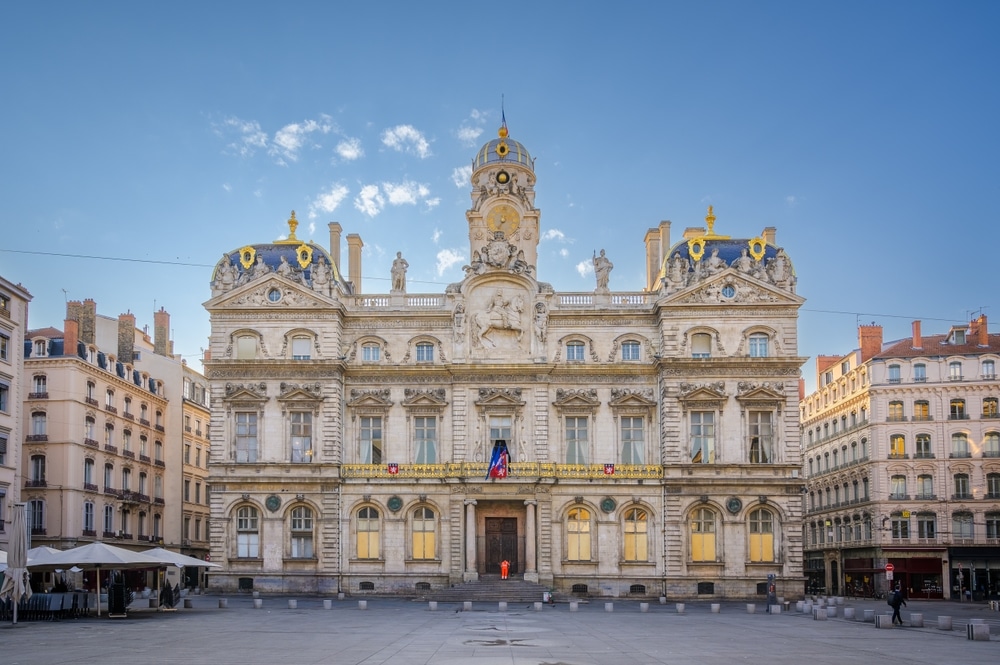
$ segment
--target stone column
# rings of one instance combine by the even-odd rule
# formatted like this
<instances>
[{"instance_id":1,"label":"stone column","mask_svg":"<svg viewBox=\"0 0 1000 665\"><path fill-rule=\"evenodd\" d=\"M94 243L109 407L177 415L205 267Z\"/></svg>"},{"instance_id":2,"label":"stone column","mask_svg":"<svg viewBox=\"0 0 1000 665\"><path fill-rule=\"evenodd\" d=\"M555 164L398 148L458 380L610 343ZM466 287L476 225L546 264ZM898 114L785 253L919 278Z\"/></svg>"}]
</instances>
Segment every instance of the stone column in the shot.
<instances>
[{"instance_id":1,"label":"stone column","mask_svg":"<svg viewBox=\"0 0 1000 665\"><path fill-rule=\"evenodd\" d=\"M533 499L524 500L526 507L525 540L525 560L524 580L537 583L539 578L538 576L536 558L536 511L537 501Z\"/></svg>"},{"instance_id":2,"label":"stone column","mask_svg":"<svg viewBox=\"0 0 1000 665\"><path fill-rule=\"evenodd\" d=\"M465 499L466 513L466 562L465 571L463 575L463 581L469 582L478 580L478 573L476 569L476 515L475 508L477 501L473 499Z\"/></svg>"}]
</instances>

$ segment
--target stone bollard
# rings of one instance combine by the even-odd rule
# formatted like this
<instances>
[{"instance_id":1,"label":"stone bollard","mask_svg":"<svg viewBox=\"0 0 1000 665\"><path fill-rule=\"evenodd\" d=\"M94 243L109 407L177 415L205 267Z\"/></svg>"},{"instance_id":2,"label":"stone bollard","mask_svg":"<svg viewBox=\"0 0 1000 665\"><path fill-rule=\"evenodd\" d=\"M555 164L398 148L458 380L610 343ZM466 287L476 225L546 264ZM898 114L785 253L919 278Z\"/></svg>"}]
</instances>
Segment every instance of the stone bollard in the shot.
<instances>
[{"instance_id":1,"label":"stone bollard","mask_svg":"<svg viewBox=\"0 0 1000 665\"><path fill-rule=\"evenodd\" d=\"M218 607L221 608L227 608L228 606L228 599L224 598L220 598L218 601Z\"/></svg>"},{"instance_id":2,"label":"stone bollard","mask_svg":"<svg viewBox=\"0 0 1000 665\"><path fill-rule=\"evenodd\" d=\"M498 611L503 612L507 611L507 602L505 601L499 601L498 604Z\"/></svg>"},{"instance_id":3,"label":"stone bollard","mask_svg":"<svg viewBox=\"0 0 1000 665\"><path fill-rule=\"evenodd\" d=\"M777 598L778 604L783 605L785 604L785 597L781 596L780 596Z\"/></svg>"},{"instance_id":4,"label":"stone bollard","mask_svg":"<svg viewBox=\"0 0 1000 665\"><path fill-rule=\"evenodd\" d=\"M756 607L754 603L747 603L746 606L746 612L749 614L753 614L755 613L755 609Z\"/></svg>"},{"instance_id":5,"label":"stone bollard","mask_svg":"<svg viewBox=\"0 0 1000 665\"><path fill-rule=\"evenodd\" d=\"M844 603L844 597L842 596L837 596L835 599L835 604L838 605L843 605Z\"/></svg>"},{"instance_id":6,"label":"stone bollard","mask_svg":"<svg viewBox=\"0 0 1000 665\"><path fill-rule=\"evenodd\" d=\"M148 601L148 607L154 609L158 608L158 599L154 598L149 598Z\"/></svg>"},{"instance_id":7,"label":"stone bollard","mask_svg":"<svg viewBox=\"0 0 1000 665\"><path fill-rule=\"evenodd\" d=\"M923 613L917 613L911 612L909 616L910 623L911 627L924 627L924 620Z\"/></svg>"},{"instance_id":8,"label":"stone bollard","mask_svg":"<svg viewBox=\"0 0 1000 665\"><path fill-rule=\"evenodd\" d=\"M967 626L967 639L975 641L990 641L990 629L989 625L981 622L974 623L970 622Z\"/></svg>"},{"instance_id":9,"label":"stone bollard","mask_svg":"<svg viewBox=\"0 0 1000 665\"><path fill-rule=\"evenodd\" d=\"M255 598L257 599L253 599L253 607L256 609L261 609L263 605L263 599L259 598Z\"/></svg>"},{"instance_id":10,"label":"stone bollard","mask_svg":"<svg viewBox=\"0 0 1000 665\"><path fill-rule=\"evenodd\" d=\"M815 606L812 602L806 601L803 606L803 612L811 615Z\"/></svg>"},{"instance_id":11,"label":"stone bollard","mask_svg":"<svg viewBox=\"0 0 1000 665\"><path fill-rule=\"evenodd\" d=\"M339 599L337 600L344 600L345 598L345 593L343 592L338 592L337 598Z\"/></svg>"},{"instance_id":12,"label":"stone bollard","mask_svg":"<svg viewBox=\"0 0 1000 665\"><path fill-rule=\"evenodd\" d=\"M332 599L323 599L323 609L328 610L332 609Z\"/></svg>"},{"instance_id":13,"label":"stone bollard","mask_svg":"<svg viewBox=\"0 0 1000 665\"><path fill-rule=\"evenodd\" d=\"M780 614L782 610L782 609L781 605L769 605L768 608L768 613L773 614Z\"/></svg>"},{"instance_id":14,"label":"stone bollard","mask_svg":"<svg viewBox=\"0 0 1000 665\"><path fill-rule=\"evenodd\" d=\"M183 607L187 609L193 608L193 603L192 599L188 598L184 598L183 601Z\"/></svg>"},{"instance_id":15,"label":"stone bollard","mask_svg":"<svg viewBox=\"0 0 1000 665\"><path fill-rule=\"evenodd\" d=\"M252 593L252 597L255 598L255 599L260 597L260 592L258 591L253 591Z\"/></svg>"},{"instance_id":16,"label":"stone bollard","mask_svg":"<svg viewBox=\"0 0 1000 665\"><path fill-rule=\"evenodd\" d=\"M875 627L879 629L885 629L894 628L892 621L892 615L888 614L875 614Z\"/></svg>"},{"instance_id":17,"label":"stone bollard","mask_svg":"<svg viewBox=\"0 0 1000 665\"><path fill-rule=\"evenodd\" d=\"M614 603L612 602L606 602L605 605L605 612L613 612L614 608Z\"/></svg>"},{"instance_id":18,"label":"stone bollard","mask_svg":"<svg viewBox=\"0 0 1000 665\"><path fill-rule=\"evenodd\" d=\"M572 612L577 612L579 607L579 602L574 600L575 601L570 601L569 606L569 611Z\"/></svg>"},{"instance_id":19,"label":"stone bollard","mask_svg":"<svg viewBox=\"0 0 1000 665\"><path fill-rule=\"evenodd\" d=\"M544 604L540 601L536 601L533 603L533 607L534 611L542 611L543 605Z\"/></svg>"},{"instance_id":20,"label":"stone bollard","mask_svg":"<svg viewBox=\"0 0 1000 665\"><path fill-rule=\"evenodd\" d=\"M796 601L796 611L800 613L804 611L805 602L800 600L801 601Z\"/></svg>"},{"instance_id":21,"label":"stone bollard","mask_svg":"<svg viewBox=\"0 0 1000 665\"><path fill-rule=\"evenodd\" d=\"M368 601L366 600L359 600L358 603L358 609L361 610L367 610L368 608Z\"/></svg>"},{"instance_id":22,"label":"stone bollard","mask_svg":"<svg viewBox=\"0 0 1000 665\"><path fill-rule=\"evenodd\" d=\"M837 616L837 608L835 605L831 605L826 608L827 614L827 616L832 618Z\"/></svg>"},{"instance_id":23,"label":"stone bollard","mask_svg":"<svg viewBox=\"0 0 1000 665\"><path fill-rule=\"evenodd\" d=\"M855 607L844 607L843 615L845 619L851 620L855 620Z\"/></svg>"},{"instance_id":24,"label":"stone bollard","mask_svg":"<svg viewBox=\"0 0 1000 665\"><path fill-rule=\"evenodd\" d=\"M665 605L667 603L667 599L665 596L661 596L660 598L659 596L659 602L661 605Z\"/></svg>"},{"instance_id":25,"label":"stone bollard","mask_svg":"<svg viewBox=\"0 0 1000 665\"><path fill-rule=\"evenodd\" d=\"M871 609L863 609L863 622L874 622L875 610Z\"/></svg>"},{"instance_id":26,"label":"stone bollard","mask_svg":"<svg viewBox=\"0 0 1000 665\"><path fill-rule=\"evenodd\" d=\"M437 611L438 607L438 605L437 601L429 601L428 606L429 610L432 611Z\"/></svg>"},{"instance_id":27,"label":"stone bollard","mask_svg":"<svg viewBox=\"0 0 1000 665\"><path fill-rule=\"evenodd\" d=\"M828 615L824 608L818 607L813 609L813 619L823 621L828 619Z\"/></svg>"},{"instance_id":28,"label":"stone bollard","mask_svg":"<svg viewBox=\"0 0 1000 665\"><path fill-rule=\"evenodd\" d=\"M297 600L295 599L289 599L288 602L288 608L291 609L297 609Z\"/></svg>"},{"instance_id":29,"label":"stone bollard","mask_svg":"<svg viewBox=\"0 0 1000 665\"><path fill-rule=\"evenodd\" d=\"M640 608L640 612L643 613L648 613L649 609L649 603L647 602L641 602L639 606Z\"/></svg>"},{"instance_id":30,"label":"stone bollard","mask_svg":"<svg viewBox=\"0 0 1000 665\"><path fill-rule=\"evenodd\" d=\"M713 603L710 605L711 613L717 613L717 614L721 612L721 604L719 603Z\"/></svg>"},{"instance_id":31,"label":"stone bollard","mask_svg":"<svg viewBox=\"0 0 1000 665\"><path fill-rule=\"evenodd\" d=\"M679 614L684 614L685 612L685 604L683 603L675 603L676 611Z\"/></svg>"},{"instance_id":32,"label":"stone bollard","mask_svg":"<svg viewBox=\"0 0 1000 665\"><path fill-rule=\"evenodd\" d=\"M472 609L472 601L463 601L463 611L471 611Z\"/></svg>"},{"instance_id":33,"label":"stone bollard","mask_svg":"<svg viewBox=\"0 0 1000 665\"><path fill-rule=\"evenodd\" d=\"M951 616L938 616L938 629L951 631L953 627L953 622Z\"/></svg>"}]
</instances>

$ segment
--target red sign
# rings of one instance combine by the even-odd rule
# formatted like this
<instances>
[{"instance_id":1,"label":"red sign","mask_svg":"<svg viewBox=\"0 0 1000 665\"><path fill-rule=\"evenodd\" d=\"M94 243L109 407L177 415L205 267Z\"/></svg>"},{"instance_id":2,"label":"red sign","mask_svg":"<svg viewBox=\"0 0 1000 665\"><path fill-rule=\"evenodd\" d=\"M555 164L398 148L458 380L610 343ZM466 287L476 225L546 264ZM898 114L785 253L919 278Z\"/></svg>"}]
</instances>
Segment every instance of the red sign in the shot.
<instances>
[{"instance_id":1,"label":"red sign","mask_svg":"<svg viewBox=\"0 0 1000 665\"><path fill-rule=\"evenodd\" d=\"M388 473L391 475L397 475L399 471L398 463L389 463L387 466Z\"/></svg>"},{"instance_id":2,"label":"red sign","mask_svg":"<svg viewBox=\"0 0 1000 665\"><path fill-rule=\"evenodd\" d=\"M893 572L894 570L894 564L888 562L885 566L885 571L888 572Z\"/></svg>"},{"instance_id":3,"label":"red sign","mask_svg":"<svg viewBox=\"0 0 1000 665\"><path fill-rule=\"evenodd\" d=\"M615 472L615 465L613 464L605 464L604 467L604 473L607 475L613 475Z\"/></svg>"}]
</instances>

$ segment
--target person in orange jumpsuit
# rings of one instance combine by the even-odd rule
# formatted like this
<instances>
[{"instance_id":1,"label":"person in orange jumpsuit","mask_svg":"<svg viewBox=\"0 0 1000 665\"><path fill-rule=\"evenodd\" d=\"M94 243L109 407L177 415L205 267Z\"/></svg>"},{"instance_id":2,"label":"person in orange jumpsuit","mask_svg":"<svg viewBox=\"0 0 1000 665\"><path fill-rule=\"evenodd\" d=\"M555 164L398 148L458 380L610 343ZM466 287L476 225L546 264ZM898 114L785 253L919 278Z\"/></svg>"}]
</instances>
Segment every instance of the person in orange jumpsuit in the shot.
<instances>
[{"instance_id":1,"label":"person in orange jumpsuit","mask_svg":"<svg viewBox=\"0 0 1000 665\"><path fill-rule=\"evenodd\" d=\"M501 579L507 580L508 578L510 564L509 561L505 560L500 563L501 571Z\"/></svg>"}]
</instances>

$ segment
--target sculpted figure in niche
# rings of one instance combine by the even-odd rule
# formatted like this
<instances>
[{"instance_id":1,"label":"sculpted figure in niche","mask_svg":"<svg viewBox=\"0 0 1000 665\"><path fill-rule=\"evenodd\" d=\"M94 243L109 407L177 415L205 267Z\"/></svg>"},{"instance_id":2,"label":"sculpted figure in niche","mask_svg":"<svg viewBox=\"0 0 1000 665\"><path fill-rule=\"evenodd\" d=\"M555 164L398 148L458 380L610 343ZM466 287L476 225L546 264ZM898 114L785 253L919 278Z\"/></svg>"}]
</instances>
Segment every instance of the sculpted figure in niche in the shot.
<instances>
[{"instance_id":1,"label":"sculpted figure in niche","mask_svg":"<svg viewBox=\"0 0 1000 665\"><path fill-rule=\"evenodd\" d=\"M287 257L281 256L279 265L276 270L277 274L292 280L294 271L292 267L288 262Z\"/></svg>"},{"instance_id":2,"label":"sculpted figure in niche","mask_svg":"<svg viewBox=\"0 0 1000 665\"><path fill-rule=\"evenodd\" d=\"M766 272L771 281L777 286L783 288L791 288L794 284L794 278L792 274L790 262L784 250L779 248L775 256L767 262Z\"/></svg>"},{"instance_id":3,"label":"sculpted figure in niche","mask_svg":"<svg viewBox=\"0 0 1000 665\"><path fill-rule=\"evenodd\" d=\"M401 252L398 251L392 265L391 272L392 283L391 290L394 292L405 292L406 284L406 273L408 266L408 262L402 257Z\"/></svg>"},{"instance_id":4,"label":"sculpted figure in niche","mask_svg":"<svg viewBox=\"0 0 1000 665\"><path fill-rule=\"evenodd\" d=\"M231 290L236 285L237 273L235 266L233 266L228 255L224 255L217 268L215 281L213 283L213 295L225 292Z\"/></svg>"},{"instance_id":5,"label":"sculpted figure in niche","mask_svg":"<svg viewBox=\"0 0 1000 665\"><path fill-rule=\"evenodd\" d=\"M456 304L453 315L454 317L453 325L454 335L456 340L461 339L464 329L465 306L460 302Z\"/></svg>"},{"instance_id":6,"label":"sculpted figure in niche","mask_svg":"<svg viewBox=\"0 0 1000 665\"><path fill-rule=\"evenodd\" d=\"M681 257L679 253L675 252L671 258L669 264L668 277L668 281L676 287L680 287L686 284L688 275L689 265L687 259Z\"/></svg>"},{"instance_id":7,"label":"sculpted figure in niche","mask_svg":"<svg viewBox=\"0 0 1000 665\"><path fill-rule=\"evenodd\" d=\"M719 257L719 253L717 248L713 248L710 257L706 260L705 271L708 275L711 275L720 272L726 268L726 264L724 260Z\"/></svg>"},{"instance_id":8,"label":"sculpted figure in niche","mask_svg":"<svg viewBox=\"0 0 1000 665\"><path fill-rule=\"evenodd\" d=\"M604 248L602 249L599 256L595 254L593 258L593 262L598 291L607 291L610 273L613 268L612 262L606 257Z\"/></svg>"},{"instance_id":9,"label":"sculpted figure in niche","mask_svg":"<svg viewBox=\"0 0 1000 665\"><path fill-rule=\"evenodd\" d=\"M545 342L547 333L547 310L544 303L539 302L535 306L535 332L536 336L540 342Z\"/></svg>"},{"instance_id":10,"label":"sculpted figure in niche","mask_svg":"<svg viewBox=\"0 0 1000 665\"><path fill-rule=\"evenodd\" d=\"M258 254L256 259L256 263L252 266L250 279L255 279L271 272L271 269L265 263L262 255Z\"/></svg>"},{"instance_id":11,"label":"sculpted figure in niche","mask_svg":"<svg viewBox=\"0 0 1000 665\"><path fill-rule=\"evenodd\" d=\"M486 310L476 313L473 319L473 339L477 346L484 347L486 343L495 348L496 344L488 335L493 331L502 331L509 330L515 332L517 341L521 341L523 334L521 319L524 303L521 295L516 295L509 301L505 300L502 289L497 289Z\"/></svg>"},{"instance_id":12,"label":"sculpted figure in niche","mask_svg":"<svg viewBox=\"0 0 1000 665\"><path fill-rule=\"evenodd\" d=\"M329 295L330 291L331 272L329 267L324 258L321 256L311 270L312 284L312 289L325 295Z\"/></svg>"},{"instance_id":13,"label":"sculpted figure in niche","mask_svg":"<svg viewBox=\"0 0 1000 665\"><path fill-rule=\"evenodd\" d=\"M742 248L740 257L734 260L733 265L737 270L748 275L753 271L754 265L754 260L748 255L748 251L746 248Z\"/></svg>"}]
</instances>

